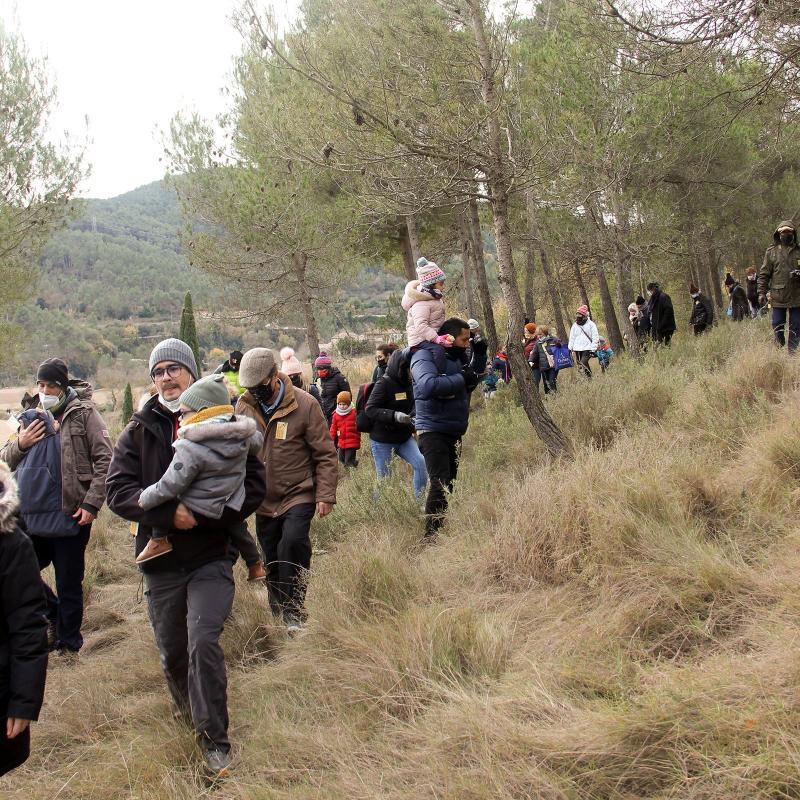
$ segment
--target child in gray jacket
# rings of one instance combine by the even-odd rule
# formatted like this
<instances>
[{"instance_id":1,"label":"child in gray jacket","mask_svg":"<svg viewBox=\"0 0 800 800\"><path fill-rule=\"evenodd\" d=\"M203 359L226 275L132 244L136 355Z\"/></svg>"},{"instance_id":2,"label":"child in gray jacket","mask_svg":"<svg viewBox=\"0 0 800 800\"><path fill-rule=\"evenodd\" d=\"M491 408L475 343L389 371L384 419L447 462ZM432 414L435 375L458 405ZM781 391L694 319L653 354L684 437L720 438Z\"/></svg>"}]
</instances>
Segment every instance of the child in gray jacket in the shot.
<instances>
[{"instance_id":1,"label":"child in gray jacket","mask_svg":"<svg viewBox=\"0 0 800 800\"><path fill-rule=\"evenodd\" d=\"M224 382L224 375L216 374L199 380L186 389L180 397L181 426L173 446L175 453L169 467L158 482L144 489L139 498L139 506L147 510L177 498L191 511L208 518L220 519L226 506L240 511L245 498L244 482L248 455L259 453L264 438L253 419L235 417ZM154 529L151 539L135 561L141 563L157 558L173 550L166 530ZM252 552L263 573L263 565L245 524L233 531L232 539L247 562L253 580Z\"/></svg>"}]
</instances>

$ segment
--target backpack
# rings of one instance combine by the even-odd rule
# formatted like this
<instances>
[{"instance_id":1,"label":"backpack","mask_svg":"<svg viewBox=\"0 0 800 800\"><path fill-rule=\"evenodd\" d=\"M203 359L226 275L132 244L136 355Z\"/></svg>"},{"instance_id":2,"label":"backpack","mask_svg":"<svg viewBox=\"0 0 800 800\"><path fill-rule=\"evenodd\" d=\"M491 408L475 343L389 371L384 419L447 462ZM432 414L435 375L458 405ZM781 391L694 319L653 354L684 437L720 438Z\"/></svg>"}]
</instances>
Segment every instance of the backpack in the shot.
<instances>
[{"instance_id":1,"label":"backpack","mask_svg":"<svg viewBox=\"0 0 800 800\"><path fill-rule=\"evenodd\" d=\"M554 368L558 371L567 368L571 368L573 365L571 354L568 345L560 344L553 347L552 355L553 353Z\"/></svg>"},{"instance_id":2,"label":"backpack","mask_svg":"<svg viewBox=\"0 0 800 800\"><path fill-rule=\"evenodd\" d=\"M360 386L357 392L355 407L356 411L356 427L359 432L366 433L370 432L373 426L373 422L366 413L366 405L370 395L375 385L374 381Z\"/></svg>"}]
</instances>

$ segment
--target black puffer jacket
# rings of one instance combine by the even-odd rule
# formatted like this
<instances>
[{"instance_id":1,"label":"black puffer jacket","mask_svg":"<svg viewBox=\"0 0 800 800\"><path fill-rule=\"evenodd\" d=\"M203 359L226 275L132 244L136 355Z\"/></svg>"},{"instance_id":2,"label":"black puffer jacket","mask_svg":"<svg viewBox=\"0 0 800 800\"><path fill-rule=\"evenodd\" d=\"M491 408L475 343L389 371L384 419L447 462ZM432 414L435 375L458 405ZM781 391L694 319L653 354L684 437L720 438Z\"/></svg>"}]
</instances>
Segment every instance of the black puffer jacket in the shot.
<instances>
[{"instance_id":1,"label":"black puffer jacket","mask_svg":"<svg viewBox=\"0 0 800 800\"><path fill-rule=\"evenodd\" d=\"M651 328L651 336L655 341L660 342L670 338L676 329L673 305L670 296L661 290L657 288L653 293L650 300L649 305Z\"/></svg>"},{"instance_id":2,"label":"black puffer jacket","mask_svg":"<svg viewBox=\"0 0 800 800\"><path fill-rule=\"evenodd\" d=\"M330 367L327 376L319 378L321 387L322 409L327 422L330 427L331 422L331 418L337 404L336 399L338 394L343 391L351 391L349 383L346 377L341 373L337 367Z\"/></svg>"},{"instance_id":3,"label":"black puffer jacket","mask_svg":"<svg viewBox=\"0 0 800 800\"><path fill-rule=\"evenodd\" d=\"M7 467L3 464L0 468L0 718L37 719L43 702L48 656L46 604L38 563L31 541L18 526L16 517L17 507L16 489Z\"/></svg>"},{"instance_id":4,"label":"black puffer jacket","mask_svg":"<svg viewBox=\"0 0 800 800\"><path fill-rule=\"evenodd\" d=\"M411 438L413 427L396 423L394 417L395 412L401 412L413 416L414 403L408 351L396 351L391 357L385 373L375 384L371 392L365 408L365 412L373 425L370 435L371 440L382 443L401 444Z\"/></svg>"}]
</instances>

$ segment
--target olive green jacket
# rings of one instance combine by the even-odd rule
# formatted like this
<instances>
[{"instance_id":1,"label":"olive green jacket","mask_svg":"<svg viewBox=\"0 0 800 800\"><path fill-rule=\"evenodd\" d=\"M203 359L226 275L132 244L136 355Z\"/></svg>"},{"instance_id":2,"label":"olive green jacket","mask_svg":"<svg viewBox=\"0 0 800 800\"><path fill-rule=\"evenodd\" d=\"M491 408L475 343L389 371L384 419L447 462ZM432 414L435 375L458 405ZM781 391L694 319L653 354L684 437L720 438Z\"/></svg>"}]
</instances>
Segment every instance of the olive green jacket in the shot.
<instances>
[{"instance_id":1,"label":"olive green jacket","mask_svg":"<svg viewBox=\"0 0 800 800\"><path fill-rule=\"evenodd\" d=\"M794 270L800 270L800 248L794 223L789 220L781 222L776 229L773 237L775 243L766 250L763 262L758 274L758 295L765 295L769 292L771 306L777 308L787 308L800 307L800 277L793 277L790 273ZM794 244L790 246L781 245L778 232L780 227L790 227L795 229Z\"/></svg>"}]
</instances>

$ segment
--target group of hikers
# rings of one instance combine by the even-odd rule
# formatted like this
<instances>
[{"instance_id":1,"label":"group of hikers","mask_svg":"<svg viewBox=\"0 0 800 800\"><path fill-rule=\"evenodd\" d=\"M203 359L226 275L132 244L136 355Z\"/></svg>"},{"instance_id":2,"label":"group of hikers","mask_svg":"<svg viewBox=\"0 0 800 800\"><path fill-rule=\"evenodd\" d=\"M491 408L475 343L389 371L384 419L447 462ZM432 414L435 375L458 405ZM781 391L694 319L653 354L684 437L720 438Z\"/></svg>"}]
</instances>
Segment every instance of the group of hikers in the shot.
<instances>
[{"instance_id":1,"label":"group of hikers","mask_svg":"<svg viewBox=\"0 0 800 800\"><path fill-rule=\"evenodd\" d=\"M104 502L135 531L134 557L143 576L148 611L175 714L194 728L210 778L226 777L231 765L225 657L219 641L234 598L233 564L242 557L251 583L266 582L268 606L292 636L304 627L306 578L312 560L311 522L335 509L340 470L355 467L363 433L368 433L380 487L396 454L412 467L414 495L420 500L428 484L424 508L424 536L432 542L444 522L470 414L470 394L487 378L487 344L476 321L444 316L444 272L423 258L402 300L408 315L408 346L380 345L371 382L359 388L354 406L348 381L324 352L313 362L318 380L307 383L302 365L290 347L277 354L264 346L233 353L216 372L202 378L191 347L174 337L158 343L150 353L148 375L153 388L115 442L91 399L92 387L71 377L65 361L50 357L37 368L37 395L26 396L17 432L0 450L0 708L0 775L23 763L30 753L29 722L37 719L43 700L49 652L70 665L82 646L84 555L94 522ZM756 279L756 296L744 289L749 314L760 313L769 298L776 341L783 345L787 318L791 353L800 342L800 248L793 223L781 223ZM566 345L552 336L547 326L527 323L523 332L524 351L536 382L547 393L556 391L558 371L573 365L591 376L590 359L608 352L586 305L579 306ZM656 283L650 283L648 302L641 298L630 307L635 334L666 345L676 329L671 299ZM699 335L713 323L713 307L693 285L692 327ZM731 277L728 285L734 320L743 318L742 287ZM503 382L512 380L506 352L494 358ZM40 576L41 569L53 565L55 592ZM255 514L254 539L246 520Z\"/></svg>"}]
</instances>

